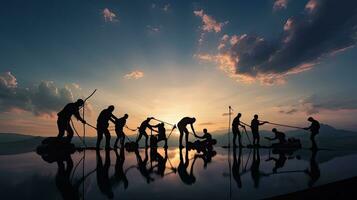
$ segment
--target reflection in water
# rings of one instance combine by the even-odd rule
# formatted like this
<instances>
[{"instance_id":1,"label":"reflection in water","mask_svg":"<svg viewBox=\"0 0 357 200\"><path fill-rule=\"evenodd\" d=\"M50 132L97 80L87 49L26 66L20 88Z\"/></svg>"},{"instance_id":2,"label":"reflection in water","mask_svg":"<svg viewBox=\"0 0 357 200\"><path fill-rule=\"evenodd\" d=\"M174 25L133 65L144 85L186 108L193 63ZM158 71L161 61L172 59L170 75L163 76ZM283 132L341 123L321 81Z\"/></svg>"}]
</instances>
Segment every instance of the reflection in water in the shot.
<instances>
[{"instance_id":1,"label":"reflection in water","mask_svg":"<svg viewBox=\"0 0 357 200\"><path fill-rule=\"evenodd\" d=\"M308 183L309 187L312 187L315 183L320 177L320 171L318 163L316 160L317 152L319 152L315 149L313 149L311 150L310 165L310 169L308 169L304 172L310 177L310 179Z\"/></svg>"},{"instance_id":2,"label":"reflection in water","mask_svg":"<svg viewBox=\"0 0 357 200\"><path fill-rule=\"evenodd\" d=\"M102 194L103 194L109 198L111 199L114 196L109 177L109 170L111 162L110 161L110 150L106 149L105 152L105 161L103 165L101 154L100 156L100 150L96 150L97 164L96 172L97 176L97 181L98 187Z\"/></svg>"},{"instance_id":3,"label":"reflection in water","mask_svg":"<svg viewBox=\"0 0 357 200\"><path fill-rule=\"evenodd\" d=\"M127 175L126 176L127 171L124 171L125 153L123 144L122 147L120 149L120 153L118 153L118 149L116 149L114 150L116 157L115 171L113 176L111 178L111 182L113 186L120 185L118 184L123 183L124 187L124 189L127 189L129 184L128 180Z\"/></svg>"},{"instance_id":4,"label":"reflection in water","mask_svg":"<svg viewBox=\"0 0 357 200\"><path fill-rule=\"evenodd\" d=\"M152 148L137 149L134 153L126 152L124 148L110 150L101 150L93 151L89 151L89 155L95 155L96 164L87 168L86 173L89 169L93 170L83 177L77 178L73 176L75 170L74 163L70 154L64 157L56 159L57 171L55 178L55 182L59 193L63 199L83 199L83 195L88 193L87 189L81 191L79 186L88 187L92 187L92 185L101 192L97 194L104 195L94 197L91 195L85 198L117 198L122 196L129 197L133 195L132 191L138 191L138 176L144 177L145 183L165 184L165 188L175 182L181 182L185 185L191 186L195 185L210 185L220 180L216 178L211 180L209 176L217 174L226 167L223 161L224 159L223 155L225 150L221 149L219 155L214 149L208 149L199 153L195 150L188 151L186 148L173 150ZM241 191L249 191L250 187L259 188L267 188L266 181L261 182L261 178L269 176L269 182L277 180L271 177L280 176L284 176L283 174L292 174L293 177L299 177L299 183L305 183L307 177L309 187L314 186L320 177L320 171L317 159L317 151L305 151L304 155L305 161L298 161L292 152L272 150L272 156L269 149L254 148L250 149L246 148L233 148L233 164L230 170L237 189L243 188L249 188ZM96 180L97 184L83 184L84 180L96 171ZM145 192L152 191L156 191L151 184L145 188ZM228 182L219 182L220 185L228 184ZM111 159L115 160L115 164L111 165ZM307 167L307 170L294 170L297 168L303 169ZM267 168L273 173L266 173ZM225 191L220 187L219 192ZM289 166L289 162L296 163ZM202 181L197 184L198 178ZM123 192L117 193L120 188ZM266 162L261 162L262 159L268 161ZM206 170L206 175L201 175ZM128 179L131 180L130 188ZM200 175L201 176L196 176L195 172ZM133 168L130 174L127 173ZM122 184L124 187L117 187ZM201 162L203 167L203 172L201 166ZM128 155L129 159L125 159ZM218 155L217 159L214 157Z\"/></svg>"}]
</instances>

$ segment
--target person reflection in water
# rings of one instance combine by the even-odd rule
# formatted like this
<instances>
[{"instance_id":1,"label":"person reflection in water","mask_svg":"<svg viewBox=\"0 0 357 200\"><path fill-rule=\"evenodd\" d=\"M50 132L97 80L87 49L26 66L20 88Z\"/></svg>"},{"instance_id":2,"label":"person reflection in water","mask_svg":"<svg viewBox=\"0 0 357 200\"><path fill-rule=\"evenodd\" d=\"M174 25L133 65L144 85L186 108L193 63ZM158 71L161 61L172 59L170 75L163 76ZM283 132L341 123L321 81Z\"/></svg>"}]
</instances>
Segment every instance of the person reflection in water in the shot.
<instances>
[{"instance_id":1,"label":"person reflection in water","mask_svg":"<svg viewBox=\"0 0 357 200\"><path fill-rule=\"evenodd\" d=\"M259 183L262 176L268 176L268 174L266 174L260 171L260 157L259 148L254 148L253 151L253 158L251 168L251 176L254 182L254 187L257 188L259 187Z\"/></svg>"},{"instance_id":2,"label":"person reflection in water","mask_svg":"<svg viewBox=\"0 0 357 200\"><path fill-rule=\"evenodd\" d=\"M232 171L233 177L237 184L238 188L242 188L241 174L240 170L241 162L242 149L241 147L239 148L238 159L237 158L237 148L233 148L233 160Z\"/></svg>"},{"instance_id":3,"label":"person reflection in water","mask_svg":"<svg viewBox=\"0 0 357 200\"><path fill-rule=\"evenodd\" d=\"M165 175L166 165L168 159L167 148L164 148L164 152L165 156L163 157L159 152L158 154L157 148L151 148L150 150L150 154L151 162L157 162L157 165L153 166L152 169L157 168L156 172L155 170L154 172L162 177L166 176Z\"/></svg>"},{"instance_id":4,"label":"person reflection in water","mask_svg":"<svg viewBox=\"0 0 357 200\"><path fill-rule=\"evenodd\" d=\"M152 169L148 169L147 166L149 160L148 153L148 147L146 147L145 150L145 156L144 160L142 159L138 149L135 150L135 153L137 161L137 168L141 174L146 180L146 181L148 184L153 181L155 180L155 179L151 177Z\"/></svg>"},{"instance_id":5,"label":"person reflection in water","mask_svg":"<svg viewBox=\"0 0 357 200\"><path fill-rule=\"evenodd\" d=\"M269 157L266 161L274 161L275 163L275 165L273 169L272 170L273 173L277 173L277 170L284 167L285 163L288 158L287 157L283 151L279 151L278 153L279 155L278 159L273 157Z\"/></svg>"},{"instance_id":6,"label":"person reflection in water","mask_svg":"<svg viewBox=\"0 0 357 200\"><path fill-rule=\"evenodd\" d=\"M114 196L112 189L111 184L109 177L109 169L111 164L110 159L110 152L107 148L105 151L105 161L103 165L101 154L100 156L100 152L97 148L96 152L97 162L96 172L97 176L97 181L98 187L102 194L106 196L107 198L112 199Z\"/></svg>"},{"instance_id":7,"label":"person reflection in water","mask_svg":"<svg viewBox=\"0 0 357 200\"><path fill-rule=\"evenodd\" d=\"M304 172L308 175L310 179L308 183L309 187L312 187L317 181L320 177L320 171L319 166L317 160L316 162L317 151L318 150L314 149L312 150L311 151L310 164L310 168L305 170Z\"/></svg>"},{"instance_id":8,"label":"person reflection in water","mask_svg":"<svg viewBox=\"0 0 357 200\"><path fill-rule=\"evenodd\" d=\"M185 151L185 159L183 158L182 149L181 147L180 149L180 162L178 168L178 172L180 179L181 177L182 182L188 185L191 185L195 183L196 181L196 179L193 173L194 161L191 166L189 174L187 171L188 165L189 167L189 163L188 152L186 148Z\"/></svg>"},{"instance_id":9,"label":"person reflection in water","mask_svg":"<svg viewBox=\"0 0 357 200\"><path fill-rule=\"evenodd\" d=\"M124 170L125 155L124 146L121 146L120 149L120 154L118 153L118 149L113 150L115 151L116 158L115 171L113 177L111 178L111 182L113 186L120 185L118 184L123 183L124 187L124 189L127 189L129 184L126 174L126 173Z\"/></svg>"},{"instance_id":10,"label":"person reflection in water","mask_svg":"<svg viewBox=\"0 0 357 200\"><path fill-rule=\"evenodd\" d=\"M58 160L57 159L57 164L58 168L55 180L56 184L57 187L63 199L69 199L73 200L80 199L79 197L79 193L78 188L81 182L79 182L76 184L72 185L71 181L70 180L71 173L73 169L73 161L69 153L64 159Z\"/></svg>"}]
</instances>

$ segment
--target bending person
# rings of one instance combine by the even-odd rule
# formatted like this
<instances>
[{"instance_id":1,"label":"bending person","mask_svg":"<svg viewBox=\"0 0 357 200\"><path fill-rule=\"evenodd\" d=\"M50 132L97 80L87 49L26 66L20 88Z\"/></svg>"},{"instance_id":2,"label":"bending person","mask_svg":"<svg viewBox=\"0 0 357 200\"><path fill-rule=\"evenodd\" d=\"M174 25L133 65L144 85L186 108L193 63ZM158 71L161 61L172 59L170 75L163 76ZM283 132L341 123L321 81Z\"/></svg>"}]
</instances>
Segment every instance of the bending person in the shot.
<instances>
[{"instance_id":1,"label":"bending person","mask_svg":"<svg viewBox=\"0 0 357 200\"><path fill-rule=\"evenodd\" d=\"M120 140L121 147L125 146L124 145L125 138L125 134L123 130L126 124L126 120L128 119L128 114L125 114L124 116L115 120L115 130L117 137L116 142L115 140L114 148L116 148L119 146L117 145L119 140Z\"/></svg>"},{"instance_id":2,"label":"bending person","mask_svg":"<svg viewBox=\"0 0 357 200\"><path fill-rule=\"evenodd\" d=\"M152 130L152 126L149 123L153 118L150 117L148 118L142 122L139 128L138 127L139 135L136 141L137 145L138 143L142 137L143 135L145 138L145 146L148 147L148 133L147 135L146 130L148 127L151 131Z\"/></svg>"},{"instance_id":3,"label":"bending person","mask_svg":"<svg viewBox=\"0 0 357 200\"><path fill-rule=\"evenodd\" d=\"M238 135L238 137L239 147L243 147L241 140L241 133L239 129L239 126L245 129L245 126L241 123L240 119L241 117L241 113L238 113L236 117L233 120L232 124L233 140L233 146L236 147L236 139Z\"/></svg>"},{"instance_id":4,"label":"bending person","mask_svg":"<svg viewBox=\"0 0 357 200\"><path fill-rule=\"evenodd\" d=\"M100 144L104 134L106 138L106 143L105 148L109 149L110 147L110 137L111 139L110 133L108 129L109 125L109 121L112 121L114 124L116 119L117 119L112 113L114 110L114 106L112 105L106 109L102 110L97 119L97 141L96 148L98 149L100 148Z\"/></svg>"},{"instance_id":5,"label":"bending person","mask_svg":"<svg viewBox=\"0 0 357 200\"><path fill-rule=\"evenodd\" d=\"M182 142L182 138L185 133L185 143L187 147L188 140L189 130L188 132L187 125L190 125L192 130L195 136L196 134L193 126L193 122L194 124L196 120L195 118L185 117L178 122L177 126L179 130L180 134L179 143L179 147L182 148L183 148Z\"/></svg>"},{"instance_id":6,"label":"bending person","mask_svg":"<svg viewBox=\"0 0 357 200\"><path fill-rule=\"evenodd\" d=\"M84 105L84 101L82 99L78 99L76 102L67 104L57 115L58 115L57 123L58 129L58 134L57 138L63 138L66 130L67 134L67 141L70 142L73 137L74 132L70 124L70 121L73 114L77 119L78 120L85 124L87 122L80 116L79 112L80 108Z\"/></svg>"},{"instance_id":7,"label":"bending person","mask_svg":"<svg viewBox=\"0 0 357 200\"><path fill-rule=\"evenodd\" d=\"M311 149L317 149L317 145L315 140L315 136L319 133L320 125L320 123L312 117L310 117L309 116L308 121L312 123L311 124L309 127L303 128L306 130L310 130L311 133L310 138L312 145Z\"/></svg>"}]
</instances>

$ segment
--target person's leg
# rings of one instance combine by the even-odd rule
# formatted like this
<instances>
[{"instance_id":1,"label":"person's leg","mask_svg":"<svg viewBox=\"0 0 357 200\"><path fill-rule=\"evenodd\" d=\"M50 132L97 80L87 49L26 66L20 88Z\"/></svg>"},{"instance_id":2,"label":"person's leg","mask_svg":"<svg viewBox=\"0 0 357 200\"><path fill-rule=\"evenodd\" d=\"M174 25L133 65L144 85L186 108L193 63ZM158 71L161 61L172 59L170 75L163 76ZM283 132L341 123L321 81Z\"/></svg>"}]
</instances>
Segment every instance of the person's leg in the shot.
<instances>
[{"instance_id":1,"label":"person's leg","mask_svg":"<svg viewBox=\"0 0 357 200\"><path fill-rule=\"evenodd\" d=\"M136 141L137 144L140 140L143 134L143 132L139 131L139 135Z\"/></svg>"},{"instance_id":2,"label":"person's leg","mask_svg":"<svg viewBox=\"0 0 357 200\"><path fill-rule=\"evenodd\" d=\"M183 132L181 128L179 128L180 135L179 138L179 147L180 147L184 146L182 144L182 138L184 133Z\"/></svg>"},{"instance_id":3,"label":"person's leg","mask_svg":"<svg viewBox=\"0 0 357 200\"><path fill-rule=\"evenodd\" d=\"M314 149L317 149L317 145L315 139L316 134L314 134L312 133L310 137L312 143L312 147L310 148Z\"/></svg>"},{"instance_id":4,"label":"person's leg","mask_svg":"<svg viewBox=\"0 0 357 200\"><path fill-rule=\"evenodd\" d=\"M120 136L117 132L116 135L117 136L114 144L114 148L117 148L119 146L117 144L120 138Z\"/></svg>"},{"instance_id":5,"label":"person's leg","mask_svg":"<svg viewBox=\"0 0 357 200\"><path fill-rule=\"evenodd\" d=\"M148 140L149 138L147 134L145 132L144 138L145 136L145 146L148 147Z\"/></svg>"},{"instance_id":6,"label":"person's leg","mask_svg":"<svg viewBox=\"0 0 357 200\"><path fill-rule=\"evenodd\" d=\"M100 148L100 144L103 137L103 135L102 130L98 129L97 129L97 139L96 148L99 149Z\"/></svg>"},{"instance_id":7,"label":"person's leg","mask_svg":"<svg viewBox=\"0 0 357 200\"><path fill-rule=\"evenodd\" d=\"M185 131L185 144L187 148L188 140L189 133L187 129Z\"/></svg>"},{"instance_id":8,"label":"person's leg","mask_svg":"<svg viewBox=\"0 0 357 200\"><path fill-rule=\"evenodd\" d=\"M257 144L259 147L260 143L260 137L258 133L256 137L257 139Z\"/></svg>"},{"instance_id":9,"label":"person's leg","mask_svg":"<svg viewBox=\"0 0 357 200\"><path fill-rule=\"evenodd\" d=\"M240 148L242 146L241 137L242 139L241 134L241 133L238 132L238 140Z\"/></svg>"},{"instance_id":10,"label":"person's leg","mask_svg":"<svg viewBox=\"0 0 357 200\"><path fill-rule=\"evenodd\" d=\"M62 138L64 136L65 128L64 124L63 124L62 120L58 119L57 122L58 131L58 135L57 138Z\"/></svg>"},{"instance_id":11,"label":"person's leg","mask_svg":"<svg viewBox=\"0 0 357 200\"><path fill-rule=\"evenodd\" d=\"M167 148L168 147L167 142L167 138L165 138L165 143L164 148Z\"/></svg>"},{"instance_id":12,"label":"person's leg","mask_svg":"<svg viewBox=\"0 0 357 200\"><path fill-rule=\"evenodd\" d=\"M68 123L66 127L67 135L67 141L70 142L71 142L72 139L74 134L73 130L69 123Z\"/></svg>"},{"instance_id":13,"label":"person's leg","mask_svg":"<svg viewBox=\"0 0 357 200\"><path fill-rule=\"evenodd\" d=\"M237 135L235 131L233 131L233 145L235 148L236 144Z\"/></svg>"},{"instance_id":14,"label":"person's leg","mask_svg":"<svg viewBox=\"0 0 357 200\"><path fill-rule=\"evenodd\" d=\"M110 140L111 138L110 133L108 129L106 129L104 133L106 138L106 143L105 148L108 149L110 148Z\"/></svg>"},{"instance_id":15,"label":"person's leg","mask_svg":"<svg viewBox=\"0 0 357 200\"><path fill-rule=\"evenodd\" d=\"M123 147L124 146L125 136L124 132L122 132L121 135L120 139L121 147Z\"/></svg>"}]
</instances>

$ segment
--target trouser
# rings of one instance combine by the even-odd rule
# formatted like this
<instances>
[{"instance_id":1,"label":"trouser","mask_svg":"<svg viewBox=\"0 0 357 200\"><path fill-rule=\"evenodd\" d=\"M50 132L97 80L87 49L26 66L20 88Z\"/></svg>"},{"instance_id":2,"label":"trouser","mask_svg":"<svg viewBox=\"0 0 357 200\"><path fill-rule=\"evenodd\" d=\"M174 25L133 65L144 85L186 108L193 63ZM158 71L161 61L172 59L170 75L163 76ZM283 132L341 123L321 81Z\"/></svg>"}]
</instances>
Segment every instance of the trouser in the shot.
<instances>
[{"instance_id":1,"label":"trouser","mask_svg":"<svg viewBox=\"0 0 357 200\"><path fill-rule=\"evenodd\" d=\"M69 143L73 137L73 135L74 133L69 121L70 120L66 120L64 119L58 118L57 122L58 130L58 136L56 137L61 138L63 138L66 130L67 134L67 139Z\"/></svg>"},{"instance_id":2,"label":"trouser","mask_svg":"<svg viewBox=\"0 0 357 200\"><path fill-rule=\"evenodd\" d=\"M186 147L188 142L188 137L189 133L186 127L178 127L180 133L179 144L181 147L182 145L182 140L184 133L185 135L185 141Z\"/></svg>"},{"instance_id":3,"label":"trouser","mask_svg":"<svg viewBox=\"0 0 357 200\"><path fill-rule=\"evenodd\" d=\"M238 130L233 129L233 145L236 146L236 140L238 135L238 142L239 146L242 146L241 139L242 138L241 135L240 131Z\"/></svg>"},{"instance_id":4,"label":"trouser","mask_svg":"<svg viewBox=\"0 0 357 200\"><path fill-rule=\"evenodd\" d=\"M136 143L138 143L144 134L145 140L145 145L148 146L148 134L144 131L139 130L139 135L136 141Z\"/></svg>"},{"instance_id":5,"label":"trouser","mask_svg":"<svg viewBox=\"0 0 357 200\"><path fill-rule=\"evenodd\" d=\"M259 145L260 141L260 137L258 132L253 132L253 145Z\"/></svg>"},{"instance_id":6,"label":"trouser","mask_svg":"<svg viewBox=\"0 0 357 200\"><path fill-rule=\"evenodd\" d=\"M117 147L117 144L120 139L120 143L122 147L124 145L125 135L123 131L124 130L116 130L116 133L117 137L115 142L114 147Z\"/></svg>"},{"instance_id":7,"label":"trouser","mask_svg":"<svg viewBox=\"0 0 357 200\"><path fill-rule=\"evenodd\" d=\"M110 146L110 137L111 139L110 133L108 129L108 127L98 127L97 125L97 142L96 146L98 150L100 148L100 144L103 137L103 133L104 134L106 138L106 142L105 147L106 148L108 149Z\"/></svg>"},{"instance_id":8,"label":"trouser","mask_svg":"<svg viewBox=\"0 0 357 200\"><path fill-rule=\"evenodd\" d=\"M310 138L312 144L311 148L316 149L317 149L317 144L315 140L315 135L316 137L317 133L311 133Z\"/></svg>"}]
</instances>

